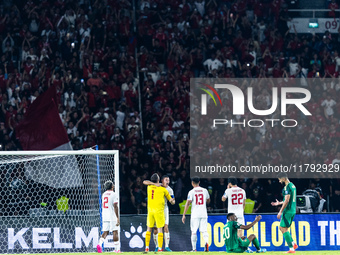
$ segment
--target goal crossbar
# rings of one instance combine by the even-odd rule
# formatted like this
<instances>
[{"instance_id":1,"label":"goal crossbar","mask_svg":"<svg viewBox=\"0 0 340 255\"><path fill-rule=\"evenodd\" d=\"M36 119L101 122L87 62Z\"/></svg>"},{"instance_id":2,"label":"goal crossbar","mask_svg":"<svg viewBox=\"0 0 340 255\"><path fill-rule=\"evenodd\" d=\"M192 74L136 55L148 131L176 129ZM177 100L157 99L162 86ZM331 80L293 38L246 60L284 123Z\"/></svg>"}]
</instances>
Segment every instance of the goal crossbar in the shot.
<instances>
[{"instance_id":1,"label":"goal crossbar","mask_svg":"<svg viewBox=\"0 0 340 255\"><path fill-rule=\"evenodd\" d=\"M34 155L32 156L39 155L106 155L111 154L118 155L119 151L115 150L86 150L70 151L66 151L52 150L50 151L2 151L1 150L0 155L7 156L15 156Z\"/></svg>"}]
</instances>

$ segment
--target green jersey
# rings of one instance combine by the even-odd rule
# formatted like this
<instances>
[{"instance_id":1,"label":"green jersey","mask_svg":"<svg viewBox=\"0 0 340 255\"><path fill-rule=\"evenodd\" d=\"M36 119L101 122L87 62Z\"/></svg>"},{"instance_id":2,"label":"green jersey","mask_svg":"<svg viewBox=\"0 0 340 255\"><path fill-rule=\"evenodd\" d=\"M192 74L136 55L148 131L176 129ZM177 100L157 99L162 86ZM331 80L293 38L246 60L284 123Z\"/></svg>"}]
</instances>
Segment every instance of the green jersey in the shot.
<instances>
[{"instance_id":1,"label":"green jersey","mask_svg":"<svg viewBox=\"0 0 340 255\"><path fill-rule=\"evenodd\" d=\"M228 221L223 230L223 237L225 241L226 247L227 252L231 252L235 250L239 247L239 243L238 239L237 230L240 228L241 224L235 221Z\"/></svg>"},{"instance_id":2,"label":"green jersey","mask_svg":"<svg viewBox=\"0 0 340 255\"><path fill-rule=\"evenodd\" d=\"M290 195L290 198L288 203L286 207L283 212L283 213L288 214L296 214L296 188L294 184L290 182L289 184L284 187L282 193L283 197L283 201L285 201L285 197L286 195Z\"/></svg>"}]
</instances>

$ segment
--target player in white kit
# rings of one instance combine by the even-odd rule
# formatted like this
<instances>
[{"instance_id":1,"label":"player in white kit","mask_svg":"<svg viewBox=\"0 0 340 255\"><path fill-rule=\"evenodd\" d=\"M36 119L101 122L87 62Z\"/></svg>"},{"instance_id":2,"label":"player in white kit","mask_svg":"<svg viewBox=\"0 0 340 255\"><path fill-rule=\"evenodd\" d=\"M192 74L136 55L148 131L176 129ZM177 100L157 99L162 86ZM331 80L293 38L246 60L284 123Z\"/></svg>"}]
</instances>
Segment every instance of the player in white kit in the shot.
<instances>
[{"instance_id":1,"label":"player in white kit","mask_svg":"<svg viewBox=\"0 0 340 255\"><path fill-rule=\"evenodd\" d=\"M222 197L222 201L226 201L227 198L228 200L228 213L234 213L237 217L237 222L242 225L246 225L245 223L244 214L246 195L245 191L241 188L237 186L237 179L232 176L228 178L228 186L223 196ZM243 236L243 232L242 228L237 230L238 237L242 237ZM253 251L248 247L249 248L245 251L248 253L253 253Z\"/></svg>"},{"instance_id":2,"label":"player in white kit","mask_svg":"<svg viewBox=\"0 0 340 255\"><path fill-rule=\"evenodd\" d=\"M245 225L244 214L246 195L245 191L241 188L237 186L237 179L234 177L229 177L228 180L228 187L225 191L224 195L222 197L222 201L226 201L227 198L228 200L228 213L234 213L237 217L237 222L241 224L241 225ZM241 237L243 233L243 230L239 229L238 230L238 236Z\"/></svg>"},{"instance_id":3,"label":"player in white kit","mask_svg":"<svg viewBox=\"0 0 340 255\"><path fill-rule=\"evenodd\" d=\"M105 181L104 187L105 191L102 196L102 219L103 223L102 230L103 233L98 243L97 248L98 253L102 253L102 245L109 232L113 232L113 238L115 250L116 253L120 253L120 244L118 236L119 225L120 225L118 205L118 197L114 191L114 185L112 181Z\"/></svg>"},{"instance_id":4,"label":"player in white kit","mask_svg":"<svg viewBox=\"0 0 340 255\"><path fill-rule=\"evenodd\" d=\"M193 188L188 194L187 200L183 214L182 219L183 225L185 222L185 215L188 209L190 204L192 204L190 225L191 229L191 233L192 250L196 252L197 234L198 228L204 240L205 244L205 251L209 251L209 247L208 242L209 236L207 230L207 209L206 205L210 203L210 197L209 193L206 189L199 186L200 181L200 177L192 177L192 184Z\"/></svg>"},{"instance_id":5,"label":"player in white kit","mask_svg":"<svg viewBox=\"0 0 340 255\"><path fill-rule=\"evenodd\" d=\"M165 219L164 232L165 244L165 248L164 250L171 253L171 249L169 247L170 238L169 227L169 212L168 201L165 197L165 205L164 209ZM164 174L161 178L161 183L163 187L167 189L171 197L174 198L174 194L173 190L169 185L170 181L169 176L165 175ZM154 229L153 236L156 249L155 251L158 251L158 231L156 227ZM158 185L150 181L147 180L143 181L144 186L145 185Z\"/></svg>"}]
</instances>

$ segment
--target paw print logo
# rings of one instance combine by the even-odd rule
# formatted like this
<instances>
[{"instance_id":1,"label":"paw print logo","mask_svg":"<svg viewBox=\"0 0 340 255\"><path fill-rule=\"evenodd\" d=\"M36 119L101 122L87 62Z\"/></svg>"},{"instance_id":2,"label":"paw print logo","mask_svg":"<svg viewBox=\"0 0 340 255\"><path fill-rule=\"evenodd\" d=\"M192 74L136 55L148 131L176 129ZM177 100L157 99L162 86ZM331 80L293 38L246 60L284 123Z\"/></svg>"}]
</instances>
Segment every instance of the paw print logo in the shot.
<instances>
[{"instance_id":1,"label":"paw print logo","mask_svg":"<svg viewBox=\"0 0 340 255\"><path fill-rule=\"evenodd\" d=\"M136 228L131 224L130 231L126 231L124 230L125 237L128 239L130 239L129 243L129 247L133 249L136 248L143 248L144 246L144 240L146 233L146 231L143 232L142 224Z\"/></svg>"}]
</instances>

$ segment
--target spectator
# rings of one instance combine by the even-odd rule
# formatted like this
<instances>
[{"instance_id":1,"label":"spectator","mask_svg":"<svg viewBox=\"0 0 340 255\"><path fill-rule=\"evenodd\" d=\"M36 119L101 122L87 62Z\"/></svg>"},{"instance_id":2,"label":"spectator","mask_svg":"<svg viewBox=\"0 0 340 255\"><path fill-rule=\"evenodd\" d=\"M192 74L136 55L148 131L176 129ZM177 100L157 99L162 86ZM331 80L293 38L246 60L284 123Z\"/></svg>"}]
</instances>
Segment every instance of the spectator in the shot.
<instances>
[{"instance_id":1,"label":"spectator","mask_svg":"<svg viewBox=\"0 0 340 255\"><path fill-rule=\"evenodd\" d=\"M329 2L328 9L332 10L328 13L329 17L334 18L336 17L336 12L334 11L339 9L339 7L335 0L332 0L330 4Z\"/></svg>"},{"instance_id":2,"label":"spectator","mask_svg":"<svg viewBox=\"0 0 340 255\"><path fill-rule=\"evenodd\" d=\"M327 95L327 98L321 103L321 106L325 107L324 108L324 115L326 119L328 119L334 114L334 110L333 109L336 104L336 102L332 99L330 95Z\"/></svg>"},{"instance_id":3,"label":"spectator","mask_svg":"<svg viewBox=\"0 0 340 255\"><path fill-rule=\"evenodd\" d=\"M95 71L94 71L92 76L89 80L88 78L87 85L90 86L97 86L97 88L101 88L103 83L103 80L97 76L97 72Z\"/></svg>"},{"instance_id":4,"label":"spectator","mask_svg":"<svg viewBox=\"0 0 340 255\"><path fill-rule=\"evenodd\" d=\"M332 198L332 203L333 211L336 212L340 212L340 191L339 187L336 187L334 193L333 197Z\"/></svg>"},{"instance_id":5,"label":"spectator","mask_svg":"<svg viewBox=\"0 0 340 255\"><path fill-rule=\"evenodd\" d=\"M322 197L322 189L318 187L314 190L316 190L318 194L320 199L318 208L317 208L316 212L320 213L325 212L327 212L326 200Z\"/></svg>"},{"instance_id":6,"label":"spectator","mask_svg":"<svg viewBox=\"0 0 340 255\"><path fill-rule=\"evenodd\" d=\"M211 73L213 70L217 70L221 69L223 65L220 60L216 59L216 55L214 52L211 56L211 58L206 60L203 64L205 66L206 70L207 71Z\"/></svg>"},{"instance_id":7,"label":"spectator","mask_svg":"<svg viewBox=\"0 0 340 255\"><path fill-rule=\"evenodd\" d=\"M253 191L253 195L251 197L251 201L252 199L255 203L254 206L253 213L257 213L262 212L263 201L261 197L261 194L260 194L258 189L256 187Z\"/></svg>"}]
</instances>

